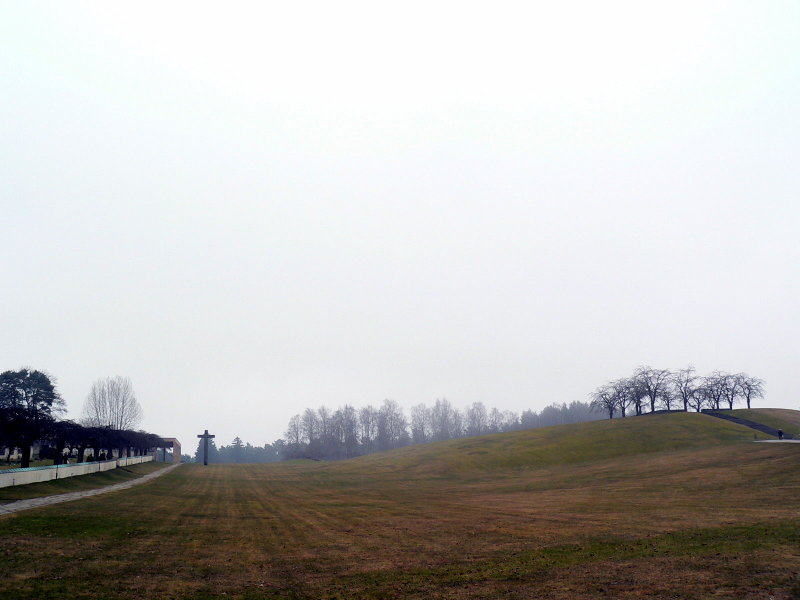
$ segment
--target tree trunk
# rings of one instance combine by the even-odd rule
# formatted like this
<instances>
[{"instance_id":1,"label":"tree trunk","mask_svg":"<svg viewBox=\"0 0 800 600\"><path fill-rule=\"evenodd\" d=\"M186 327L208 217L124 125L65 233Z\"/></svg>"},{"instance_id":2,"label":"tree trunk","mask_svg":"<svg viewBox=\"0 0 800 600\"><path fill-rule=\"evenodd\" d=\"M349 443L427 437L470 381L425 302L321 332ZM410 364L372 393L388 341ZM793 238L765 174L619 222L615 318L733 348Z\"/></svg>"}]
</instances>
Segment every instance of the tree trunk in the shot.
<instances>
[{"instance_id":1,"label":"tree trunk","mask_svg":"<svg viewBox=\"0 0 800 600\"><path fill-rule=\"evenodd\" d=\"M65 445L59 442L56 446L56 452L54 458L54 465L58 465L62 464L63 458L63 454L65 447Z\"/></svg>"},{"instance_id":2,"label":"tree trunk","mask_svg":"<svg viewBox=\"0 0 800 600\"><path fill-rule=\"evenodd\" d=\"M23 443L20 447L21 453L20 464L21 468L26 468L30 466L30 462L31 444Z\"/></svg>"}]
</instances>

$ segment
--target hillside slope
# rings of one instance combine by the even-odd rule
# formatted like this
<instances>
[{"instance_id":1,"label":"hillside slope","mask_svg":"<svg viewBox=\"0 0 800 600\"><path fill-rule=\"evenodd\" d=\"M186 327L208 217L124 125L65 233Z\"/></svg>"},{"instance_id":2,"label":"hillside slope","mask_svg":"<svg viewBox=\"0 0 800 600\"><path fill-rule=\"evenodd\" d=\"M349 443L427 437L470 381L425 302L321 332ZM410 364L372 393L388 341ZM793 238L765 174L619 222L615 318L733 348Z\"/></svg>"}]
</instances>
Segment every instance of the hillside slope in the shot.
<instances>
[{"instance_id":1,"label":"hillside slope","mask_svg":"<svg viewBox=\"0 0 800 600\"><path fill-rule=\"evenodd\" d=\"M781 429L786 433L795 437L800 436L800 411L788 409L772 408L761 408L757 409L737 409L725 412L741 419L745 419L766 425L775 429Z\"/></svg>"},{"instance_id":2,"label":"hillside slope","mask_svg":"<svg viewBox=\"0 0 800 600\"><path fill-rule=\"evenodd\" d=\"M696 413L670 413L556 426L544 428L460 439L414 446L367 456L351 461L343 469L368 467L373 470L403 470L414 469L437 470L441 473L535 468L585 463L622 457L680 450L707 448L720 445L751 442L754 434L749 428Z\"/></svg>"}]
</instances>

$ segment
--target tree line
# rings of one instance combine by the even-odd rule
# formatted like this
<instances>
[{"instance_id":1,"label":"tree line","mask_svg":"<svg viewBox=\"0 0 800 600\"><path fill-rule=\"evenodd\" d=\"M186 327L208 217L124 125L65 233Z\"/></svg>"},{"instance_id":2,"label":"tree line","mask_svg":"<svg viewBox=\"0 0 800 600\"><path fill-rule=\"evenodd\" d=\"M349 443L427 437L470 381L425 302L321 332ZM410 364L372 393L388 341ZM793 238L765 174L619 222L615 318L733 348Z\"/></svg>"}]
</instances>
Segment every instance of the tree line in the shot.
<instances>
[{"instance_id":1,"label":"tree line","mask_svg":"<svg viewBox=\"0 0 800 600\"><path fill-rule=\"evenodd\" d=\"M31 447L40 443L40 458L52 458L55 464L62 464L65 450L77 453L77 461L110 459L116 450L117 456L145 454L150 448L163 447L164 443L160 436L133 428L141 419L142 413L129 379L120 376L96 381L89 392L80 424L59 418L65 411L65 404L55 386L55 379L43 371L24 368L19 370L0 373L0 447L8 450L7 459L10 463L13 448L21 451L20 467L30 467Z\"/></svg>"},{"instance_id":2,"label":"tree line","mask_svg":"<svg viewBox=\"0 0 800 600\"><path fill-rule=\"evenodd\" d=\"M266 444L262 446L254 446L249 443L244 443L238 436L228 445L216 446L214 439L210 439L208 445L208 463L266 463L279 461L284 458L284 442L280 439L271 444ZM203 440L199 440L194 456L190 458L195 462L203 463Z\"/></svg>"},{"instance_id":3,"label":"tree line","mask_svg":"<svg viewBox=\"0 0 800 600\"><path fill-rule=\"evenodd\" d=\"M738 403L745 402L748 410L751 406L751 401L764 396L764 381L743 373L732 374L718 370L700 377L693 366L675 371L639 366L631 376L614 380L598 387L590 396L590 406L592 410L607 414L610 420L618 413L624 418L631 412L637 415L647 412L680 410L685 411L692 409L699 412L705 409L719 410L723 408L732 409Z\"/></svg>"},{"instance_id":4,"label":"tree line","mask_svg":"<svg viewBox=\"0 0 800 600\"><path fill-rule=\"evenodd\" d=\"M386 400L378 407L371 405L360 408L347 405L334 410L324 406L317 409L309 408L291 418L284 437L264 446L254 446L241 440L238 436L228 445L216 446L214 439L209 440L208 463L262 463L297 458L324 460L349 458L408 445L471 436L594 420L602 418L593 412L588 403L578 401L570 404L553 404L538 412L528 410L518 413L487 408L483 403L477 402L462 410L456 408L447 399L438 399L431 407L421 404L412 407L409 419L396 401ZM203 443L200 439L194 457L194 462L203 462Z\"/></svg>"},{"instance_id":5,"label":"tree line","mask_svg":"<svg viewBox=\"0 0 800 600\"><path fill-rule=\"evenodd\" d=\"M278 441L283 458L342 459L408 445L502 432L599 419L588 403L577 401L570 404L552 404L538 413L530 409L519 413L486 407L482 402L476 402L462 410L455 407L446 399L437 399L431 407L421 403L412 407L409 419L396 401L387 399L378 407L370 405L357 409L349 404L334 410L323 406L317 409L309 408L290 418L284 439Z\"/></svg>"}]
</instances>

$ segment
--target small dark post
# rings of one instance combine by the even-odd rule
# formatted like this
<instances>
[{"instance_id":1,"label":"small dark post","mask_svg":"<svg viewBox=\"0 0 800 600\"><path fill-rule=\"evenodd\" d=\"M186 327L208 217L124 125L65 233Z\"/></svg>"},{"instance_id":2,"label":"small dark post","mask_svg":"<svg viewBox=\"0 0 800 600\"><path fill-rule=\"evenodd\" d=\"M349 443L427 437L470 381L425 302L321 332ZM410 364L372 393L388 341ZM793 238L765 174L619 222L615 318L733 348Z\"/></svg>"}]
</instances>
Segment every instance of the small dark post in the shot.
<instances>
[{"instance_id":1,"label":"small dark post","mask_svg":"<svg viewBox=\"0 0 800 600\"><path fill-rule=\"evenodd\" d=\"M208 440L215 437L215 435L209 434L207 428L202 435L200 434L197 435L198 438L203 438L204 442L203 463L206 467L208 464Z\"/></svg>"}]
</instances>

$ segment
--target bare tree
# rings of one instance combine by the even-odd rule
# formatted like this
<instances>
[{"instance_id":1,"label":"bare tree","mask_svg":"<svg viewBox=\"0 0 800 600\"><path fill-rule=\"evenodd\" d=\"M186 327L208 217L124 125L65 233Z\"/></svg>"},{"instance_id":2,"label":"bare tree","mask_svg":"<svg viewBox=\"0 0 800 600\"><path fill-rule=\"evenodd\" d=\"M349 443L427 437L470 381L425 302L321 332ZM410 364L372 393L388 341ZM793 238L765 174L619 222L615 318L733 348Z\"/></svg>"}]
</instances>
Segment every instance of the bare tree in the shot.
<instances>
[{"instance_id":1,"label":"bare tree","mask_svg":"<svg viewBox=\"0 0 800 600\"><path fill-rule=\"evenodd\" d=\"M501 411L494 406L489 412L488 417L488 433L496 433L501 431L504 424L504 420L503 415Z\"/></svg>"},{"instance_id":2,"label":"bare tree","mask_svg":"<svg viewBox=\"0 0 800 600\"><path fill-rule=\"evenodd\" d=\"M742 396L745 400L749 410L751 407L751 400L757 398L763 398L764 392L764 381L755 377L752 377L744 373L740 373L735 377L737 377Z\"/></svg>"},{"instance_id":3,"label":"bare tree","mask_svg":"<svg viewBox=\"0 0 800 600\"><path fill-rule=\"evenodd\" d=\"M671 387L667 386L668 387L664 387L660 393L659 398L661 404L665 409L669 411L673 410L673 405L677 404L679 398Z\"/></svg>"},{"instance_id":4,"label":"bare tree","mask_svg":"<svg viewBox=\"0 0 800 600\"><path fill-rule=\"evenodd\" d=\"M319 419L315 410L308 407L303 413L301 419L304 440L310 444L318 440L320 431Z\"/></svg>"},{"instance_id":5,"label":"bare tree","mask_svg":"<svg viewBox=\"0 0 800 600\"><path fill-rule=\"evenodd\" d=\"M670 370L662 369L655 369L648 366L640 366L634 374L634 378L638 380L650 402L650 408L651 412L655 411L656 403L668 386L671 374Z\"/></svg>"},{"instance_id":6,"label":"bare tree","mask_svg":"<svg viewBox=\"0 0 800 600\"><path fill-rule=\"evenodd\" d=\"M597 388L590 396L591 399L590 406L594 411L603 411L608 413L609 419L613 419L614 414L617 408L617 399L614 393L613 387L609 384L606 384Z\"/></svg>"},{"instance_id":7,"label":"bare tree","mask_svg":"<svg viewBox=\"0 0 800 600\"><path fill-rule=\"evenodd\" d=\"M715 410L719 410L721 401L723 400L725 393L725 380L726 374L720 371L713 371L710 375L703 378L703 382L702 389L706 399L706 404Z\"/></svg>"},{"instance_id":8,"label":"bare tree","mask_svg":"<svg viewBox=\"0 0 800 600\"><path fill-rule=\"evenodd\" d=\"M488 414L485 405L481 402L474 402L466 411L466 435L473 436L481 435L487 432L488 428Z\"/></svg>"},{"instance_id":9,"label":"bare tree","mask_svg":"<svg viewBox=\"0 0 800 600\"><path fill-rule=\"evenodd\" d=\"M742 395L739 378L737 375L725 374L721 376L720 381L722 396L728 404L728 408L732 410L735 403Z\"/></svg>"},{"instance_id":10,"label":"bare tree","mask_svg":"<svg viewBox=\"0 0 800 600\"><path fill-rule=\"evenodd\" d=\"M322 454L325 455L332 453L335 442L335 436L333 415L330 409L321 405L317 411L318 435Z\"/></svg>"},{"instance_id":11,"label":"bare tree","mask_svg":"<svg viewBox=\"0 0 800 600\"><path fill-rule=\"evenodd\" d=\"M688 411L689 404L697 388L697 379L694 366L691 365L684 369L680 369L672 375L672 386L674 394L679 400L683 402L684 411Z\"/></svg>"},{"instance_id":12,"label":"bare tree","mask_svg":"<svg viewBox=\"0 0 800 600\"><path fill-rule=\"evenodd\" d=\"M432 437L430 411L423 402L412 407L411 412L411 432L414 444L429 442Z\"/></svg>"},{"instance_id":13,"label":"bare tree","mask_svg":"<svg viewBox=\"0 0 800 600\"><path fill-rule=\"evenodd\" d=\"M611 391L612 400L620 411L623 418L627 417L627 410L633 403L633 399L636 394L635 386L631 385L630 379L623 378L614 381L608 384Z\"/></svg>"},{"instance_id":14,"label":"bare tree","mask_svg":"<svg viewBox=\"0 0 800 600\"><path fill-rule=\"evenodd\" d=\"M143 412L135 395L131 381L128 377L116 376L97 380L92 386L83 407L82 425L93 427L108 427L115 430L134 430L143 418Z\"/></svg>"},{"instance_id":15,"label":"bare tree","mask_svg":"<svg viewBox=\"0 0 800 600\"><path fill-rule=\"evenodd\" d=\"M647 393L642 382L635 376L626 379L630 401L634 408L636 415L641 415L643 412L643 403L645 398L647 398Z\"/></svg>"},{"instance_id":16,"label":"bare tree","mask_svg":"<svg viewBox=\"0 0 800 600\"><path fill-rule=\"evenodd\" d=\"M372 451L377 438L378 428L378 412L371 404L361 408L358 412L359 421L360 441L363 447L368 451Z\"/></svg>"},{"instance_id":17,"label":"bare tree","mask_svg":"<svg viewBox=\"0 0 800 600\"><path fill-rule=\"evenodd\" d=\"M380 449L386 449L398 447L408 443L407 423L401 407L396 401L389 399L385 399L377 414L377 444Z\"/></svg>"},{"instance_id":18,"label":"bare tree","mask_svg":"<svg viewBox=\"0 0 800 600\"><path fill-rule=\"evenodd\" d=\"M513 411L503 411L503 422L502 431L506 432L510 431L514 431L520 429L521 425L520 418L519 414ZM457 416L460 417L460 412L457 411Z\"/></svg>"},{"instance_id":19,"label":"bare tree","mask_svg":"<svg viewBox=\"0 0 800 600\"><path fill-rule=\"evenodd\" d=\"M700 383L694 386L687 400L687 404L698 413L702 411L705 406L710 405L710 393L700 379Z\"/></svg>"},{"instance_id":20,"label":"bare tree","mask_svg":"<svg viewBox=\"0 0 800 600\"><path fill-rule=\"evenodd\" d=\"M462 419L459 413L446 398L436 400L430 412L434 439L438 441L456 438L461 436L462 426Z\"/></svg>"},{"instance_id":21,"label":"bare tree","mask_svg":"<svg viewBox=\"0 0 800 600\"><path fill-rule=\"evenodd\" d=\"M303 440L303 429L300 414L292 416L289 422L287 430L285 434L287 443L296 450L299 447Z\"/></svg>"},{"instance_id":22,"label":"bare tree","mask_svg":"<svg viewBox=\"0 0 800 600\"><path fill-rule=\"evenodd\" d=\"M346 405L336 411L333 417L334 427L336 434L336 443L343 449L344 457L352 457L358 455L358 415L354 407Z\"/></svg>"}]
</instances>

